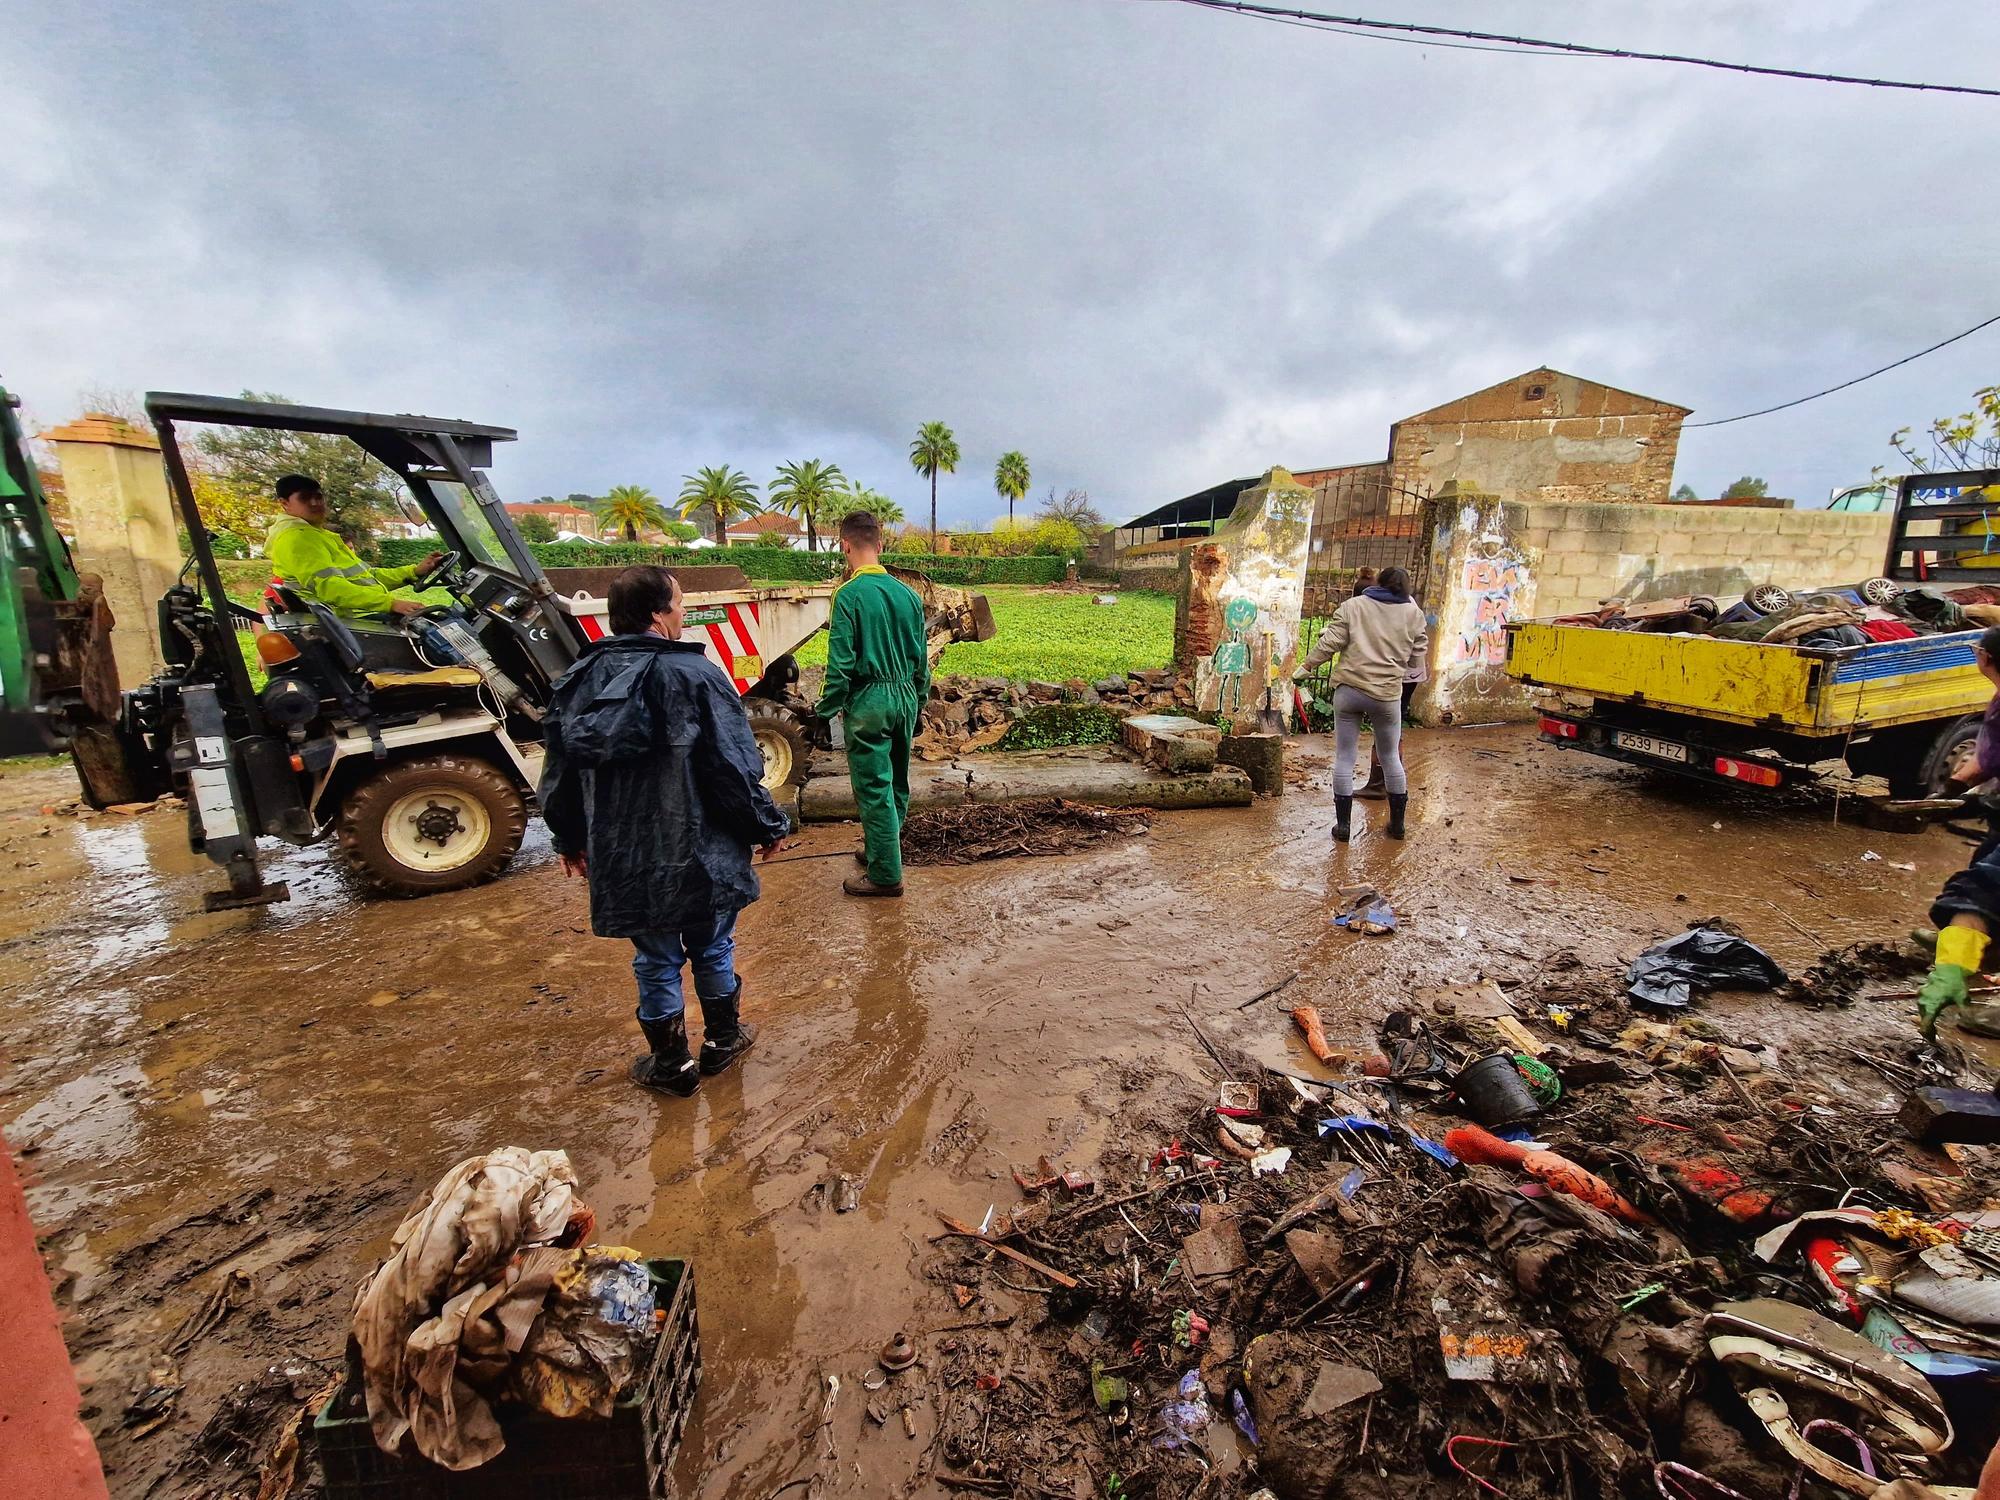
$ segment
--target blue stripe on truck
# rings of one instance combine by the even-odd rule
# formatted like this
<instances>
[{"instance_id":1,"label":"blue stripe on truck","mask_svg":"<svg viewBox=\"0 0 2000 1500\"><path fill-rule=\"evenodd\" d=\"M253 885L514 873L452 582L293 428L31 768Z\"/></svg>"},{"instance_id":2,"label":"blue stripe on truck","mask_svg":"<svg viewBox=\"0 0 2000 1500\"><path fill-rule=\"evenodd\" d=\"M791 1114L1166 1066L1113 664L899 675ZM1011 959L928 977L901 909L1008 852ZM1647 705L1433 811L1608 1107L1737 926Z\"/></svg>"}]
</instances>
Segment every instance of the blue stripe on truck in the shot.
<instances>
[{"instance_id":1,"label":"blue stripe on truck","mask_svg":"<svg viewBox=\"0 0 2000 1500\"><path fill-rule=\"evenodd\" d=\"M1863 648L1854 655L1835 663L1831 680L1836 683L1863 681L1974 665L1973 648L1979 634L1975 632L1899 642L1879 643Z\"/></svg>"}]
</instances>

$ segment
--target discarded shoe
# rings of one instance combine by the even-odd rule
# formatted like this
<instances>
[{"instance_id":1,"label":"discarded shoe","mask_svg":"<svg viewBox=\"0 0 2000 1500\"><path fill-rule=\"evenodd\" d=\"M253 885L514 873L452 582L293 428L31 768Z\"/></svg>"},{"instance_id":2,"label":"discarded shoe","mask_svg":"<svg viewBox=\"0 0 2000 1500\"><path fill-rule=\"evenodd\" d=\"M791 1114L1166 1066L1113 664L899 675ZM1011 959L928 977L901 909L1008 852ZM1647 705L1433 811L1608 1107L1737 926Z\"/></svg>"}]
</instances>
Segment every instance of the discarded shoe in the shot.
<instances>
[{"instance_id":1,"label":"discarded shoe","mask_svg":"<svg viewBox=\"0 0 2000 1500\"><path fill-rule=\"evenodd\" d=\"M843 881L843 889L850 895L864 897L900 897L904 894L901 881L887 885L877 885L866 873L849 877Z\"/></svg>"},{"instance_id":2,"label":"discarded shoe","mask_svg":"<svg viewBox=\"0 0 2000 1500\"><path fill-rule=\"evenodd\" d=\"M900 1332L879 1351L878 1360L886 1371L897 1372L908 1369L917 1362L917 1353L906 1333Z\"/></svg>"}]
</instances>

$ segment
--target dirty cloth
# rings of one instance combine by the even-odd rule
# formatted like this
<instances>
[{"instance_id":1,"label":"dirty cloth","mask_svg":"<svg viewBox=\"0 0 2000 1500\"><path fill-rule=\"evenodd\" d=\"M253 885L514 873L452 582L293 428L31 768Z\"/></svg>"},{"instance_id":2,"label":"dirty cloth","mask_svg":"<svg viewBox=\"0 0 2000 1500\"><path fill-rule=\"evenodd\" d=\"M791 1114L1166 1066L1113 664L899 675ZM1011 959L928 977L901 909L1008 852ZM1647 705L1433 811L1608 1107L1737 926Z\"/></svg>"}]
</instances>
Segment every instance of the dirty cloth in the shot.
<instances>
[{"instance_id":1,"label":"dirty cloth","mask_svg":"<svg viewBox=\"0 0 2000 1500\"><path fill-rule=\"evenodd\" d=\"M1748 941L1715 927L1698 927L1674 936L1645 951L1634 960L1627 974L1627 992L1636 1004L1664 1010L1678 1010L1690 1006L1695 989L1769 989L1786 982L1787 975L1769 955Z\"/></svg>"},{"instance_id":2,"label":"dirty cloth","mask_svg":"<svg viewBox=\"0 0 2000 1500\"><path fill-rule=\"evenodd\" d=\"M1393 796L1407 793L1407 774L1400 756L1403 699L1400 692L1385 698L1371 698L1350 684L1337 687L1333 700L1335 719L1335 759L1333 780L1336 796L1352 796L1361 721L1365 718L1371 726L1375 758L1382 769L1386 788Z\"/></svg>"},{"instance_id":3,"label":"dirty cloth","mask_svg":"<svg viewBox=\"0 0 2000 1500\"><path fill-rule=\"evenodd\" d=\"M478 1466L502 1451L505 1441L484 1391L494 1389L525 1341L569 1253L548 1247L564 1232L576 1210L576 1178L566 1153L506 1147L458 1163L438 1182L397 1228L387 1260L359 1286L353 1308L353 1331L361 1353L367 1410L377 1446L396 1453L407 1434L426 1458L454 1471Z\"/></svg>"},{"instance_id":4,"label":"dirty cloth","mask_svg":"<svg viewBox=\"0 0 2000 1500\"><path fill-rule=\"evenodd\" d=\"M1412 601L1393 603L1376 598L1371 591L1343 602L1324 628L1313 648L1299 667L1298 676L1309 675L1338 654L1340 659L1333 678L1335 686L1348 686L1371 700L1398 700L1406 674L1424 664L1428 645L1428 632L1423 609Z\"/></svg>"},{"instance_id":5,"label":"dirty cloth","mask_svg":"<svg viewBox=\"0 0 2000 1500\"><path fill-rule=\"evenodd\" d=\"M900 839L908 808L910 749L922 703L928 695L930 678L924 610L917 593L875 564L859 568L836 592L831 612L825 685L816 712L824 719L841 713L850 777L863 830L868 876L877 885L897 885L902 877Z\"/></svg>"},{"instance_id":6,"label":"dirty cloth","mask_svg":"<svg viewBox=\"0 0 2000 1500\"><path fill-rule=\"evenodd\" d=\"M630 633L593 642L557 683L545 724L546 760L538 794L558 854L587 854L593 932L600 936L630 938L694 928L753 903L761 892L752 865L752 847L775 843L790 827L763 785L764 764L736 689L696 642Z\"/></svg>"},{"instance_id":7,"label":"dirty cloth","mask_svg":"<svg viewBox=\"0 0 2000 1500\"><path fill-rule=\"evenodd\" d=\"M1879 642L1914 639L1919 635L1916 629L1904 621L1885 619L1863 620L1858 629L1872 641Z\"/></svg>"}]
</instances>

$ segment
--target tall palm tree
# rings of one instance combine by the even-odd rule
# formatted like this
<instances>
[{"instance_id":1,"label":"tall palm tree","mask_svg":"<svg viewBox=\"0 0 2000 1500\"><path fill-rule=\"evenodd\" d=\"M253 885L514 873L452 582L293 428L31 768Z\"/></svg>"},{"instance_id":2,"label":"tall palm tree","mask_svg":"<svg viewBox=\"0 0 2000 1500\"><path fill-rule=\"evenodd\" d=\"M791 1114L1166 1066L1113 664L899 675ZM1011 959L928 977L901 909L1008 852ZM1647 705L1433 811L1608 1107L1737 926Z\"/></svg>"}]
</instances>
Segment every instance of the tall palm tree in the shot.
<instances>
[{"instance_id":1,"label":"tall palm tree","mask_svg":"<svg viewBox=\"0 0 2000 1500\"><path fill-rule=\"evenodd\" d=\"M886 527L904 522L905 518L902 508L890 498L849 477L845 488L834 494L821 509L819 520L831 534L846 516L858 512L868 512Z\"/></svg>"},{"instance_id":2,"label":"tall palm tree","mask_svg":"<svg viewBox=\"0 0 2000 1500\"><path fill-rule=\"evenodd\" d=\"M809 551L817 551L817 523L835 496L846 493L845 477L838 466L815 459L778 465L777 476L767 490L767 497L776 509L798 517L806 531Z\"/></svg>"},{"instance_id":3,"label":"tall palm tree","mask_svg":"<svg viewBox=\"0 0 2000 1500\"><path fill-rule=\"evenodd\" d=\"M1015 503L1026 495L1031 481L1028 461L1019 450L1004 453L997 462L995 473L995 489L1007 500L1009 529L1013 525Z\"/></svg>"},{"instance_id":4,"label":"tall palm tree","mask_svg":"<svg viewBox=\"0 0 2000 1500\"><path fill-rule=\"evenodd\" d=\"M758 487L744 473L723 465L698 469L694 474L685 476L679 496L679 511L683 518L690 518L705 507L714 516L715 540L719 546L725 543L728 520L734 516L753 512Z\"/></svg>"},{"instance_id":5,"label":"tall palm tree","mask_svg":"<svg viewBox=\"0 0 2000 1500\"><path fill-rule=\"evenodd\" d=\"M667 518L658 498L646 487L638 485L615 486L595 505L595 513L606 528L622 528L626 542L637 542L640 528L664 530Z\"/></svg>"},{"instance_id":6,"label":"tall palm tree","mask_svg":"<svg viewBox=\"0 0 2000 1500\"><path fill-rule=\"evenodd\" d=\"M915 471L929 479L931 490L930 525L931 547L934 554L937 547L936 481L939 473L954 473L961 459L959 447L951 430L942 421L932 421L921 424L917 437L910 446L909 457Z\"/></svg>"}]
</instances>

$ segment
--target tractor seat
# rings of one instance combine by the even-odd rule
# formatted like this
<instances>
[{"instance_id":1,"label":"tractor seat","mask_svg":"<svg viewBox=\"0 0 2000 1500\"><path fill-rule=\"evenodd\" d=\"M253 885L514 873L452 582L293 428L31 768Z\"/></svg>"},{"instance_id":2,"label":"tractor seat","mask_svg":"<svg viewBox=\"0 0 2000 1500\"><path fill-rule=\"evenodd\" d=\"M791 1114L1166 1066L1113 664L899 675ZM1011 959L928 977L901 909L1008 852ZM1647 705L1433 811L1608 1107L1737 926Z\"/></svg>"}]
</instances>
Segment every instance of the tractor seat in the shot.
<instances>
[{"instance_id":1,"label":"tractor seat","mask_svg":"<svg viewBox=\"0 0 2000 1500\"><path fill-rule=\"evenodd\" d=\"M407 670L370 670L365 675L369 686L378 691L409 687L478 687L484 680L478 671L463 665Z\"/></svg>"}]
</instances>

